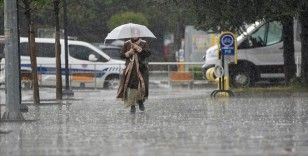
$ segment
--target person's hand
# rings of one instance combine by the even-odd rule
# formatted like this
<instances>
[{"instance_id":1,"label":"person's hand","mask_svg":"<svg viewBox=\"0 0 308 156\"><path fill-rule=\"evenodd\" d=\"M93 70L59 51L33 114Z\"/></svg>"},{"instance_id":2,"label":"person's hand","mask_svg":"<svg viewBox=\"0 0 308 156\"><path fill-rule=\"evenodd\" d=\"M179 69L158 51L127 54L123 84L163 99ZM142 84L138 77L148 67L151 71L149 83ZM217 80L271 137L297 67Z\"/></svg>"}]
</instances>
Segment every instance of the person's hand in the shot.
<instances>
[{"instance_id":1,"label":"person's hand","mask_svg":"<svg viewBox=\"0 0 308 156\"><path fill-rule=\"evenodd\" d=\"M136 44L133 44L133 49L140 53L142 50L142 48Z\"/></svg>"},{"instance_id":2,"label":"person's hand","mask_svg":"<svg viewBox=\"0 0 308 156\"><path fill-rule=\"evenodd\" d=\"M125 55L127 58L131 56L132 55L134 55L134 49L131 49L125 53Z\"/></svg>"}]
</instances>

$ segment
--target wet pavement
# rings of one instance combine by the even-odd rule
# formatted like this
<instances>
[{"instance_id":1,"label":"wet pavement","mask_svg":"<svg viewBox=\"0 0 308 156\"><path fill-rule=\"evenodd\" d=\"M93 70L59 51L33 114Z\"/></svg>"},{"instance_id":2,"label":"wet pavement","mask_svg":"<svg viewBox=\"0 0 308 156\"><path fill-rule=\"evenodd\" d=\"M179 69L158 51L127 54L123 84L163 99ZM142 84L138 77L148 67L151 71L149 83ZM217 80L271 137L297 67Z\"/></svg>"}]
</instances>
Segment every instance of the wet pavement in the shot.
<instances>
[{"instance_id":1,"label":"wet pavement","mask_svg":"<svg viewBox=\"0 0 308 156\"><path fill-rule=\"evenodd\" d=\"M0 156L30 155L28 156L38 155L120 155L139 156L143 155L152 156L178 155L182 156L201 155L298 155L308 155L308 94L296 94L286 93L247 95L229 99L213 100L209 99L210 89L161 89L157 88L150 91L151 96L146 103L146 112L137 111L136 115L131 115L128 109L124 109L120 102L115 99L115 90L85 90L75 91L75 99L64 101L62 105L47 105L36 107L29 104L29 112L23 115L28 121L20 123L0 123L0 130L10 132L6 134L0 134ZM46 99L54 98L53 89L42 89L41 98ZM31 99L30 91L26 91L23 96L25 101ZM0 91L1 102L3 100L3 91Z\"/></svg>"}]
</instances>

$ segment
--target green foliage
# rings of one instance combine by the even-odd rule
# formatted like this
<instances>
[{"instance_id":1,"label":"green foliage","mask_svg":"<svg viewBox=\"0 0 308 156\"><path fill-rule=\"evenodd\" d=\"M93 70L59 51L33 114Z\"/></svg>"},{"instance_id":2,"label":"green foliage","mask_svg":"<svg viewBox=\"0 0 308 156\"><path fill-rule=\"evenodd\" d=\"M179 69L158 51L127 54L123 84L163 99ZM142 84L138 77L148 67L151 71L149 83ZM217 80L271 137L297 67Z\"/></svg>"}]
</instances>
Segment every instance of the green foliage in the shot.
<instances>
[{"instance_id":1,"label":"green foliage","mask_svg":"<svg viewBox=\"0 0 308 156\"><path fill-rule=\"evenodd\" d=\"M145 16L141 13L137 13L129 11L127 12L123 12L115 14L108 20L107 25L110 31L114 29L116 27L123 24L130 23L134 23L143 25L148 26L149 24L149 23Z\"/></svg>"},{"instance_id":2,"label":"green foliage","mask_svg":"<svg viewBox=\"0 0 308 156\"><path fill-rule=\"evenodd\" d=\"M163 29L167 32L175 33L174 32L180 27L184 27L187 25L192 25L195 23L196 19L195 13L192 6L192 2L191 1L183 0L158 0L152 1L154 0L149 0L147 10L151 16L150 17L150 21L157 21Z\"/></svg>"},{"instance_id":3,"label":"green foliage","mask_svg":"<svg viewBox=\"0 0 308 156\"><path fill-rule=\"evenodd\" d=\"M293 88L298 89L305 88L302 83L302 79L298 77L294 78L290 81L290 86Z\"/></svg>"},{"instance_id":4,"label":"green foliage","mask_svg":"<svg viewBox=\"0 0 308 156\"><path fill-rule=\"evenodd\" d=\"M104 4L109 5L115 2L115 0L104 0Z\"/></svg>"},{"instance_id":5,"label":"green foliage","mask_svg":"<svg viewBox=\"0 0 308 156\"><path fill-rule=\"evenodd\" d=\"M118 13L129 12L137 12L143 15L148 21L146 25L149 27L158 38L155 42L162 42L163 37L167 32L173 33L177 30L179 26L191 25L195 19L192 14L193 12L188 5L188 2L182 3L178 3L171 0L119 0L67 0L68 8L68 34L71 36L76 36L81 40L93 42L101 42L110 30L107 23L111 18L114 15ZM36 23L37 28L49 28L54 27L53 8L53 0L27 0L32 1L33 11L33 22ZM20 9L21 13L21 20L24 20L23 11L24 6L22 3L23 0L19 0L21 5ZM28 33L22 24L26 22L21 22L21 31L24 35ZM0 19L4 19L3 18L0 13ZM0 12L4 9L0 7ZM0 25L0 29L4 29Z\"/></svg>"},{"instance_id":6,"label":"green foliage","mask_svg":"<svg viewBox=\"0 0 308 156\"><path fill-rule=\"evenodd\" d=\"M295 16L298 10L297 8L300 0L227 0L229 1L221 0L214 0L216 1L208 0L193 0L193 6L197 16L197 22L198 27L207 30L213 30L218 32L227 30L230 31L238 32L242 31L243 27L248 24L254 23L255 21L262 20L280 20L287 16Z\"/></svg>"},{"instance_id":7,"label":"green foliage","mask_svg":"<svg viewBox=\"0 0 308 156\"><path fill-rule=\"evenodd\" d=\"M203 75L201 67L198 65L199 66L194 66L189 68L189 72L190 70L193 74L194 80L204 80L203 77Z\"/></svg>"},{"instance_id":8,"label":"green foliage","mask_svg":"<svg viewBox=\"0 0 308 156\"><path fill-rule=\"evenodd\" d=\"M32 0L33 6L36 8L43 8L47 5L51 3L50 0Z\"/></svg>"}]
</instances>

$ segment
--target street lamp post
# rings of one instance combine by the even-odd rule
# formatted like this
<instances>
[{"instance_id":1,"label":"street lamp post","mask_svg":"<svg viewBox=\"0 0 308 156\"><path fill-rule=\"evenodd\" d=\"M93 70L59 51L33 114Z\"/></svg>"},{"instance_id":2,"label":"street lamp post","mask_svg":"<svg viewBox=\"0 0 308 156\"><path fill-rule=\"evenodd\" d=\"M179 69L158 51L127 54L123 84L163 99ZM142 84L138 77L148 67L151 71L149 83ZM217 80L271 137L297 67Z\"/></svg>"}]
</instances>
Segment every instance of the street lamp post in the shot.
<instances>
[{"instance_id":1,"label":"street lamp post","mask_svg":"<svg viewBox=\"0 0 308 156\"><path fill-rule=\"evenodd\" d=\"M68 52L68 42L67 25L67 4L66 0L63 0L63 10L64 18L63 16L64 23L63 21L64 35L64 39L65 55L65 90L63 91L63 95L66 96L74 96L74 93L71 89L70 91L69 80L69 69Z\"/></svg>"}]
</instances>

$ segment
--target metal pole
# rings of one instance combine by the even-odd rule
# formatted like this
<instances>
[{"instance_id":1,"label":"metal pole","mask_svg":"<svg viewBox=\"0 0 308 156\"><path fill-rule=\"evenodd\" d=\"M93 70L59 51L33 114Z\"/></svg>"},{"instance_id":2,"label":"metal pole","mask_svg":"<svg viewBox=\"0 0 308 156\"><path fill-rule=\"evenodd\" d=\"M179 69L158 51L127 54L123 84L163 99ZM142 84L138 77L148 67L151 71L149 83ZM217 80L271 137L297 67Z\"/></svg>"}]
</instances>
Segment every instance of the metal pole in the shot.
<instances>
[{"instance_id":1,"label":"metal pole","mask_svg":"<svg viewBox=\"0 0 308 156\"><path fill-rule=\"evenodd\" d=\"M72 90L70 90L69 77L69 68L68 51L68 42L67 25L67 4L66 0L63 0L63 15L64 13L63 17L64 23L63 21L64 35L64 40L65 56L65 92L64 90L63 95L69 96L73 96L74 94Z\"/></svg>"},{"instance_id":2,"label":"metal pole","mask_svg":"<svg viewBox=\"0 0 308 156\"><path fill-rule=\"evenodd\" d=\"M72 78L69 79L70 84L72 84ZM72 67L72 65L69 65L69 69L73 68ZM72 73L73 75L73 72Z\"/></svg>"},{"instance_id":3,"label":"metal pole","mask_svg":"<svg viewBox=\"0 0 308 156\"><path fill-rule=\"evenodd\" d=\"M18 52L18 40L17 17L17 0L4 0L4 26L5 42L5 46L4 50L5 54L5 67L6 75L5 73L6 93L6 103L7 109L3 116L3 120L24 120L20 110L21 101L20 86L20 67L19 69L20 62Z\"/></svg>"},{"instance_id":4,"label":"metal pole","mask_svg":"<svg viewBox=\"0 0 308 156\"><path fill-rule=\"evenodd\" d=\"M97 87L97 79L96 81L97 75L100 73L97 73L96 68L96 64L94 64L94 88L96 91Z\"/></svg>"},{"instance_id":5,"label":"metal pole","mask_svg":"<svg viewBox=\"0 0 308 156\"><path fill-rule=\"evenodd\" d=\"M218 85L219 90L222 90L222 80L221 82L222 78L220 76L219 80ZM223 51L219 50L219 54L217 55L219 55L219 59L221 59L221 65L222 63L222 52Z\"/></svg>"},{"instance_id":6,"label":"metal pole","mask_svg":"<svg viewBox=\"0 0 308 156\"><path fill-rule=\"evenodd\" d=\"M221 49L221 53L222 59L221 57L222 61L222 66L224 70L225 73L225 56L222 50ZM225 74L223 74L222 77L222 89L224 92L225 88Z\"/></svg>"},{"instance_id":7,"label":"metal pole","mask_svg":"<svg viewBox=\"0 0 308 156\"><path fill-rule=\"evenodd\" d=\"M168 84L169 88L171 88L170 75L171 75L170 72L170 66L168 64Z\"/></svg>"}]
</instances>

